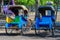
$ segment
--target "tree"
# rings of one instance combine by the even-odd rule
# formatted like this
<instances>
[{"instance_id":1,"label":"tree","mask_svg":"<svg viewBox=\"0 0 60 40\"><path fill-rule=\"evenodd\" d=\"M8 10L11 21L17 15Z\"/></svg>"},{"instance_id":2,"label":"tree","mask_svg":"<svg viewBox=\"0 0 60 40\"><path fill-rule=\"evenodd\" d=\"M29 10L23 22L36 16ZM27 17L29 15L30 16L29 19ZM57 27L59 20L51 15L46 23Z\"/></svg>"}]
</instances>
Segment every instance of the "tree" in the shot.
<instances>
[{"instance_id":1,"label":"tree","mask_svg":"<svg viewBox=\"0 0 60 40\"><path fill-rule=\"evenodd\" d=\"M40 0L35 0L35 19L39 14L38 15L38 10L39 2Z\"/></svg>"},{"instance_id":2,"label":"tree","mask_svg":"<svg viewBox=\"0 0 60 40\"><path fill-rule=\"evenodd\" d=\"M36 0L15 0L16 5L17 4L19 4L22 5L20 4L25 5L31 6L35 5L35 2ZM49 1L53 1L54 3L54 0L37 0L41 2L38 4L41 5L46 5L46 2Z\"/></svg>"},{"instance_id":3,"label":"tree","mask_svg":"<svg viewBox=\"0 0 60 40\"><path fill-rule=\"evenodd\" d=\"M15 0L15 3L21 5L26 5L31 6L35 4L35 0Z\"/></svg>"}]
</instances>

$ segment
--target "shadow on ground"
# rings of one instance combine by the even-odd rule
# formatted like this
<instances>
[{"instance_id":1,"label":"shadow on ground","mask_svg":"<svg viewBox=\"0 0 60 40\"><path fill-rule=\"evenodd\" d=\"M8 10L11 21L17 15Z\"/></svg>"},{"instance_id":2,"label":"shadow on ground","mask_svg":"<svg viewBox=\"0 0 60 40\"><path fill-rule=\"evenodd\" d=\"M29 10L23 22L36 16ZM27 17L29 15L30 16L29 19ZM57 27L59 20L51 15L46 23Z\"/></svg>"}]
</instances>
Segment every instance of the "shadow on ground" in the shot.
<instances>
[{"instance_id":1,"label":"shadow on ground","mask_svg":"<svg viewBox=\"0 0 60 40\"><path fill-rule=\"evenodd\" d=\"M40 33L36 35L37 34L31 34L33 33L28 34L30 33L26 34L22 34L22 35L19 33L12 33L12 34L0 33L0 36L19 36L30 37L43 37L41 38L47 37L51 37L53 36L46 33ZM55 37L60 37L60 35L55 35Z\"/></svg>"},{"instance_id":2,"label":"shadow on ground","mask_svg":"<svg viewBox=\"0 0 60 40\"><path fill-rule=\"evenodd\" d=\"M30 37L39 37L43 38L48 37L52 37L56 38L60 37L60 35L55 35L53 36L46 33L40 33L36 35L37 34L31 34L33 33L29 34L30 33L26 34L22 34L22 35L19 33L12 33L12 34L0 33L0 36L19 36Z\"/></svg>"},{"instance_id":3,"label":"shadow on ground","mask_svg":"<svg viewBox=\"0 0 60 40\"><path fill-rule=\"evenodd\" d=\"M18 33L14 33L8 34L4 33L0 33L0 36L14 36L21 35Z\"/></svg>"}]
</instances>

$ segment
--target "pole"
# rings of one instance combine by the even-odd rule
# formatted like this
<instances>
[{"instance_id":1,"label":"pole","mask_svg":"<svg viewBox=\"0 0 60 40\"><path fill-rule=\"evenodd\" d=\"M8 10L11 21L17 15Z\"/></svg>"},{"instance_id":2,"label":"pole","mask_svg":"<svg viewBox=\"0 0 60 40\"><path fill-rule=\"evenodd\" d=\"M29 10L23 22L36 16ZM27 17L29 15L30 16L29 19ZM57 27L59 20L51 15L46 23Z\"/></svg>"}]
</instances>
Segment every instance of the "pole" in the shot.
<instances>
[{"instance_id":1,"label":"pole","mask_svg":"<svg viewBox=\"0 0 60 40\"><path fill-rule=\"evenodd\" d=\"M3 0L2 0L1 5L2 3L1 8L1 12L3 15L3 7L4 3Z\"/></svg>"},{"instance_id":2,"label":"pole","mask_svg":"<svg viewBox=\"0 0 60 40\"><path fill-rule=\"evenodd\" d=\"M2 0L0 0L0 14L1 12L1 6Z\"/></svg>"},{"instance_id":3,"label":"pole","mask_svg":"<svg viewBox=\"0 0 60 40\"><path fill-rule=\"evenodd\" d=\"M59 1L58 0L54 0L55 6L56 18L57 20L57 18L58 6Z\"/></svg>"},{"instance_id":4,"label":"pole","mask_svg":"<svg viewBox=\"0 0 60 40\"><path fill-rule=\"evenodd\" d=\"M38 5L39 7L38 3L39 5L39 0L35 0L35 20L38 14Z\"/></svg>"}]
</instances>

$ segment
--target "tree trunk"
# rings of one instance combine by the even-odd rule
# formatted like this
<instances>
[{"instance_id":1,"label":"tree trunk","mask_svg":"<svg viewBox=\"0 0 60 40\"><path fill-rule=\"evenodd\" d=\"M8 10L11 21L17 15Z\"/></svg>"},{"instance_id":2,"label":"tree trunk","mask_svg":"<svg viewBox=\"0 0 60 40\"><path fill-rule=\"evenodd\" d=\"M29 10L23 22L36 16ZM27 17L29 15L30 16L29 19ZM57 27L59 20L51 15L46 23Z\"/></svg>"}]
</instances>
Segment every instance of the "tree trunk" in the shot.
<instances>
[{"instance_id":1,"label":"tree trunk","mask_svg":"<svg viewBox=\"0 0 60 40\"><path fill-rule=\"evenodd\" d=\"M1 12L1 4L2 0L0 0L0 14Z\"/></svg>"},{"instance_id":2,"label":"tree trunk","mask_svg":"<svg viewBox=\"0 0 60 40\"><path fill-rule=\"evenodd\" d=\"M34 0L36 1L35 8L35 19L38 15L38 12L39 0Z\"/></svg>"},{"instance_id":3,"label":"tree trunk","mask_svg":"<svg viewBox=\"0 0 60 40\"><path fill-rule=\"evenodd\" d=\"M2 3L1 8L1 14L3 14L3 10L4 0L2 0L1 5Z\"/></svg>"}]
</instances>

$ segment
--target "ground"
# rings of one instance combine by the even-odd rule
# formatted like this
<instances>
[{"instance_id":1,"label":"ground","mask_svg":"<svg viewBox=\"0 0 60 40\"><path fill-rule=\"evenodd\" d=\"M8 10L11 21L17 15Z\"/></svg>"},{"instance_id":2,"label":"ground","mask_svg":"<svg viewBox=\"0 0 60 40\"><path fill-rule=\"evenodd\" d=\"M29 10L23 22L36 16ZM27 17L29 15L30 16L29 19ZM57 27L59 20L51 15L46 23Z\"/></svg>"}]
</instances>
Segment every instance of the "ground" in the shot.
<instances>
[{"instance_id":1,"label":"ground","mask_svg":"<svg viewBox=\"0 0 60 40\"><path fill-rule=\"evenodd\" d=\"M26 32L24 32L26 33L22 35L18 34L13 34L7 35L3 29L1 31L3 32L0 32L0 39L3 40L60 40L60 33L56 32L55 31L55 36L53 38L53 36L46 33L45 31L41 32L37 35L36 36L34 31L35 30L33 30Z\"/></svg>"},{"instance_id":2,"label":"ground","mask_svg":"<svg viewBox=\"0 0 60 40\"><path fill-rule=\"evenodd\" d=\"M42 36L41 34L37 35L31 34L19 35L12 35L0 34L0 39L3 40L60 40L60 35L58 36L59 35L55 35L55 37L50 37L52 36L46 37L48 36ZM43 33L43 35L44 35L44 34Z\"/></svg>"}]
</instances>

